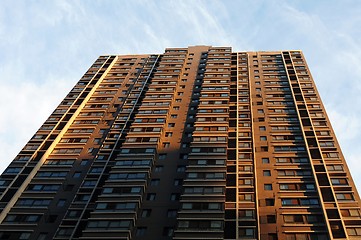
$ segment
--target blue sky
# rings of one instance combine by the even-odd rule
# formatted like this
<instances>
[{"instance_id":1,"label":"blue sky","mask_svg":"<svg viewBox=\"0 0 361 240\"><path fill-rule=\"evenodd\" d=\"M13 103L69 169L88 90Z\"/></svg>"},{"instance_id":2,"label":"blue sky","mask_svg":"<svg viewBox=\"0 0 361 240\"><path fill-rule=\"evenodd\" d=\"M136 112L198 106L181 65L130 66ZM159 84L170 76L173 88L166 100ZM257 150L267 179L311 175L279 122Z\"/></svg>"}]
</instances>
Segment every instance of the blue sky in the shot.
<instances>
[{"instance_id":1,"label":"blue sky","mask_svg":"<svg viewBox=\"0 0 361 240\"><path fill-rule=\"evenodd\" d=\"M63 0L1 0L0 5L0 111L0 173L6 167L98 56L104 54L162 53L166 47L185 47L191 45L232 46L234 51L243 51L301 49L304 53L357 186L361 190L361 172L359 152L361 148L361 61L361 0L301 0L297 1L269 0L225 0L221 1L211 0L204 1L198 0L159 0L155 1L147 0L95 0L91 1Z\"/></svg>"}]
</instances>

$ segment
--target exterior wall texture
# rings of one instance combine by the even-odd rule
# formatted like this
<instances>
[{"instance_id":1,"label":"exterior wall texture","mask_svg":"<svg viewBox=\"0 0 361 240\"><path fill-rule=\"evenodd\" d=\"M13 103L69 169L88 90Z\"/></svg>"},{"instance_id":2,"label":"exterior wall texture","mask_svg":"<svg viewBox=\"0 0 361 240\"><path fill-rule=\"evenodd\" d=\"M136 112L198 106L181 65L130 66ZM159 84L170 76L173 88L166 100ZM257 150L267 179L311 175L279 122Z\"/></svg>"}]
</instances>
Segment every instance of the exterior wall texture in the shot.
<instances>
[{"instance_id":1,"label":"exterior wall texture","mask_svg":"<svg viewBox=\"0 0 361 240\"><path fill-rule=\"evenodd\" d=\"M59 240L108 239L156 240L217 239L233 240L237 239L292 240L361 239L360 199L305 60L302 51L234 52L229 47L194 46L196 47L166 49L164 54L144 55L100 56L30 140L0 177L0 239L55 239Z\"/></svg>"}]
</instances>

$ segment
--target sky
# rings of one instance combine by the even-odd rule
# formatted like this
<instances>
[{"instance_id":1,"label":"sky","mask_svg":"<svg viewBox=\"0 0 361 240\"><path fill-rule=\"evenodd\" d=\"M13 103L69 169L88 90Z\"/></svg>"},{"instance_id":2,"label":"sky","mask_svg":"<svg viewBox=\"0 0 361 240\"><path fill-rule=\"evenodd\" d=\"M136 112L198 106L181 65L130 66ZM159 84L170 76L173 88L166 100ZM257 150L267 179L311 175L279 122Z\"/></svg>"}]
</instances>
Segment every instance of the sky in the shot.
<instances>
[{"instance_id":1,"label":"sky","mask_svg":"<svg viewBox=\"0 0 361 240\"><path fill-rule=\"evenodd\" d=\"M126 54L163 53L166 47L184 47L196 45L232 46L234 51L289 50L302 50L304 54L358 189L361 191L361 170L359 152L361 148L361 59L361 1L357 0L234 0L112 0L0 0L0 173L4 170L99 55L110 54Z\"/></svg>"}]
</instances>

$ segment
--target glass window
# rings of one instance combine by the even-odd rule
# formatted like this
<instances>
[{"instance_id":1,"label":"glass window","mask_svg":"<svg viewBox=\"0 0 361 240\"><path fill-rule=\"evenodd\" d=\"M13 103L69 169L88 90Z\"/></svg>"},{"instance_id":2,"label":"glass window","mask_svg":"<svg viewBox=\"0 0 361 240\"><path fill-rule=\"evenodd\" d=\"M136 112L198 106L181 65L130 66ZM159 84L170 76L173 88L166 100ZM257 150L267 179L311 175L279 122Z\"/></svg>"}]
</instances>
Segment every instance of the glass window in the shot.
<instances>
[{"instance_id":1,"label":"glass window","mask_svg":"<svg viewBox=\"0 0 361 240\"><path fill-rule=\"evenodd\" d=\"M152 210L150 209L143 209L142 214L141 212L141 217L146 218L146 217L150 217L151 213Z\"/></svg>"},{"instance_id":2,"label":"glass window","mask_svg":"<svg viewBox=\"0 0 361 240\"><path fill-rule=\"evenodd\" d=\"M30 238L31 233L21 233L19 237L20 240L26 240Z\"/></svg>"},{"instance_id":3,"label":"glass window","mask_svg":"<svg viewBox=\"0 0 361 240\"><path fill-rule=\"evenodd\" d=\"M152 179L151 182L151 186L158 186L160 182L160 179Z\"/></svg>"},{"instance_id":4,"label":"glass window","mask_svg":"<svg viewBox=\"0 0 361 240\"><path fill-rule=\"evenodd\" d=\"M57 202L57 206L59 207L63 207L65 205L66 201L65 199L61 199Z\"/></svg>"},{"instance_id":5,"label":"glass window","mask_svg":"<svg viewBox=\"0 0 361 240\"><path fill-rule=\"evenodd\" d=\"M154 201L156 197L156 194L154 193L148 193L147 196L147 200L150 201Z\"/></svg>"},{"instance_id":6,"label":"glass window","mask_svg":"<svg viewBox=\"0 0 361 240\"><path fill-rule=\"evenodd\" d=\"M266 206L274 206L274 201L276 201L272 198L266 198L265 200Z\"/></svg>"},{"instance_id":7,"label":"glass window","mask_svg":"<svg viewBox=\"0 0 361 240\"><path fill-rule=\"evenodd\" d=\"M174 229L170 227L165 227L163 230L163 236L165 236L172 237L174 232Z\"/></svg>"},{"instance_id":8,"label":"glass window","mask_svg":"<svg viewBox=\"0 0 361 240\"><path fill-rule=\"evenodd\" d=\"M147 228L145 227L138 227L136 231L136 234L134 235L139 236L144 236L146 232Z\"/></svg>"},{"instance_id":9,"label":"glass window","mask_svg":"<svg viewBox=\"0 0 361 240\"><path fill-rule=\"evenodd\" d=\"M177 215L177 210L173 209L169 209L171 210L168 210L167 215L168 218L175 218Z\"/></svg>"},{"instance_id":10,"label":"glass window","mask_svg":"<svg viewBox=\"0 0 361 240\"><path fill-rule=\"evenodd\" d=\"M172 193L170 199L172 201L178 201L180 197L180 195L175 193Z\"/></svg>"},{"instance_id":11,"label":"glass window","mask_svg":"<svg viewBox=\"0 0 361 240\"><path fill-rule=\"evenodd\" d=\"M155 172L161 172L163 170L163 166L156 166L155 168Z\"/></svg>"},{"instance_id":12,"label":"glass window","mask_svg":"<svg viewBox=\"0 0 361 240\"><path fill-rule=\"evenodd\" d=\"M264 184L264 190L272 190L272 184Z\"/></svg>"}]
</instances>

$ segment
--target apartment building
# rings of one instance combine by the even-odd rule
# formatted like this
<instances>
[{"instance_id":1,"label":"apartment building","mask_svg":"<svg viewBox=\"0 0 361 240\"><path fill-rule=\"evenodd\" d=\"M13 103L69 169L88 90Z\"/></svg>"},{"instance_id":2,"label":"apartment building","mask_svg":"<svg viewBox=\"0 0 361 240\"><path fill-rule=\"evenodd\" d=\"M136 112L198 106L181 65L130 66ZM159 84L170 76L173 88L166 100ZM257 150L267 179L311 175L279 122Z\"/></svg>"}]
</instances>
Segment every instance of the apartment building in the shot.
<instances>
[{"instance_id":1,"label":"apartment building","mask_svg":"<svg viewBox=\"0 0 361 240\"><path fill-rule=\"evenodd\" d=\"M194 46L186 48L167 48L163 54L125 55L108 55L99 57L19 153L0 177L0 239L64 240L105 239L149 240L224 239L298 240L361 239L360 199L304 57L302 51L232 52L231 47Z\"/></svg>"}]
</instances>

